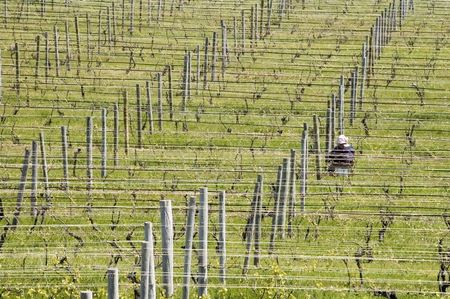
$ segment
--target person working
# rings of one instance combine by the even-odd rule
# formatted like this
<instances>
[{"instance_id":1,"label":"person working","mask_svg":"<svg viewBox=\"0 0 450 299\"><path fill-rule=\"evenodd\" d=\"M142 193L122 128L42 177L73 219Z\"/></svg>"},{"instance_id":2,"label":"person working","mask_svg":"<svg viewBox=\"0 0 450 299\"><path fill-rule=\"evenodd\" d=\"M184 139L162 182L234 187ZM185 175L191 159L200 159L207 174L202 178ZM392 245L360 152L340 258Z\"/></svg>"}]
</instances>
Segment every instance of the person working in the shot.
<instances>
[{"instance_id":1,"label":"person working","mask_svg":"<svg viewBox=\"0 0 450 299\"><path fill-rule=\"evenodd\" d=\"M329 166L328 169L329 172L335 172L338 174L348 175L350 171L348 170L353 166L354 162L355 151L352 146L348 142L348 138L344 135L340 135L337 139L337 144L334 148L328 155Z\"/></svg>"}]
</instances>

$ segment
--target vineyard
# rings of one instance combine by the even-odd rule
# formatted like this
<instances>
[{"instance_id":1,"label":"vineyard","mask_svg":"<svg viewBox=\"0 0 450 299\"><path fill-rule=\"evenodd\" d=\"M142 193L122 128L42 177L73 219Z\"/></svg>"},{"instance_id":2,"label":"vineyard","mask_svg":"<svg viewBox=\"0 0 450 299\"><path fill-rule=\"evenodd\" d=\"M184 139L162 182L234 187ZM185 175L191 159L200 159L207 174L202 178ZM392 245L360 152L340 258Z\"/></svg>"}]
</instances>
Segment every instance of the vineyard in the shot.
<instances>
[{"instance_id":1,"label":"vineyard","mask_svg":"<svg viewBox=\"0 0 450 299\"><path fill-rule=\"evenodd\" d=\"M294 298L422 298L445 296L450 290L450 46L449 0L253 0L249 1L161 0L2 0L0 10L0 298ZM328 154L341 134L347 135L356 152L356 162L348 177L328 172Z\"/></svg>"}]
</instances>

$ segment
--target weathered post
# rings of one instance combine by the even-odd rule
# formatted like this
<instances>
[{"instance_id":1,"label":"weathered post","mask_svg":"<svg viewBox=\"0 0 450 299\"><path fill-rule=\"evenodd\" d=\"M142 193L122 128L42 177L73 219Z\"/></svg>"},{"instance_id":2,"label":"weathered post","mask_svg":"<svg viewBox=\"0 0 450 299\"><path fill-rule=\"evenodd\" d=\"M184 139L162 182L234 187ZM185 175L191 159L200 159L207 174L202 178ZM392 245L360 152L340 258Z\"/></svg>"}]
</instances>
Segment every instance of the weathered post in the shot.
<instances>
[{"instance_id":1,"label":"weathered post","mask_svg":"<svg viewBox=\"0 0 450 299\"><path fill-rule=\"evenodd\" d=\"M0 105L2 102L3 97L2 86L2 64L1 49L0 52Z\"/></svg>"},{"instance_id":2,"label":"weathered post","mask_svg":"<svg viewBox=\"0 0 450 299\"><path fill-rule=\"evenodd\" d=\"M92 179L93 174L92 149L92 117L87 117L86 120L86 153L87 151L86 160L87 181L88 203L88 209L89 213L91 211L92 203L92 188L93 184Z\"/></svg>"},{"instance_id":3,"label":"weathered post","mask_svg":"<svg viewBox=\"0 0 450 299\"><path fill-rule=\"evenodd\" d=\"M90 22L89 15L90 14L86 13L86 40L87 58L87 67L89 71L90 67L90 66L92 58L91 48L90 41Z\"/></svg>"},{"instance_id":4,"label":"weathered post","mask_svg":"<svg viewBox=\"0 0 450 299\"><path fill-rule=\"evenodd\" d=\"M182 90L182 105L181 110L182 112L186 112L187 99L188 95L187 89L188 87L188 82L187 84L188 78L188 55L189 54L185 53L183 63Z\"/></svg>"},{"instance_id":5,"label":"weathered post","mask_svg":"<svg viewBox=\"0 0 450 299\"><path fill-rule=\"evenodd\" d=\"M16 90L17 96L20 96L20 64L19 47L17 41L15 44L15 67L16 75Z\"/></svg>"},{"instance_id":6,"label":"weathered post","mask_svg":"<svg viewBox=\"0 0 450 299\"><path fill-rule=\"evenodd\" d=\"M103 107L102 112L102 118L101 116L102 122L102 137L101 156L101 176L102 178L106 178L107 172L107 109Z\"/></svg>"},{"instance_id":7,"label":"weathered post","mask_svg":"<svg viewBox=\"0 0 450 299\"><path fill-rule=\"evenodd\" d=\"M158 0L157 15L157 23L159 23L161 18L162 13L162 9L163 3L162 5L162 0Z\"/></svg>"},{"instance_id":8,"label":"weathered post","mask_svg":"<svg viewBox=\"0 0 450 299\"><path fill-rule=\"evenodd\" d=\"M67 127L65 126L61 126L61 148L63 167L63 181L62 186L63 190L67 191L68 189L68 148L67 131Z\"/></svg>"},{"instance_id":9,"label":"weathered post","mask_svg":"<svg viewBox=\"0 0 450 299\"><path fill-rule=\"evenodd\" d=\"M45 83L47 84L48 82L50 66L50 59L49 54L50 56L49 43L49 39L48 32L44 32L45 44L45 63L44 61L45 67Z\"/></svg>"},{"instance_id":10,"label":"weathered post","mask_svg":"<svg viewBox=\"0 0 450 299\"><path fill-rule=\"evenodd\" d=\"M263 35L264 17L264 12L265 0L261 0L261 6L260 4L261 9L260 10L259 27L259 39L263 39Z\"/></svg>"},{"instance_id":11,"label":"weathered post","mask_svg":"<svg viewBox=\"0 0 450 299\"><path fill-rule=\"evenodd\" d=\"M301 183L301 197L300 208L302 213L306 212L305 211L305 205L306 197L307 185L306 187L307 181L307 174L308 166L307 168L308 156L308 127L307 123L304 123L304 129L302 134L301 147L301 153L302 151L301 158L302 158L301 163L301 171L300 175Z\"/></svg>"},{"instance_id":12,"label":"weathered post","mask_svg":"<svg viewBox=\"0 0 450 299\"><path fill-rule=\"evenodd\" d=\"M254 249L254 266L259 267L260 263L261 255L261 246L260 242L262 233L262 229L261 225L262 219L262 210L263 188L263 177L260 173L257 178L257 180L259 183L259 187L257 196L258 202L257 200L256 210L255 229L254 240L255 244Z\"/></svg>"},{"instance_id":13,"label":"weathered post","mask_svg":"<svg viewBox=\"0 0 450 299\"><path fill-rule=\"evenodd\" d=\"M279 203L280 205L280 193L282 174L282 166L279 166L278 169L277 173L276 188L276 192L274 195L274 209L272 213L272 231L270 236L269 247L268 252L269 250L269 254L272 254L274 250L274 245L278 229Z\"/></svg>"},{"instance_id":14,"label":"weathered post","mask_svg":"<svg viewBox=\"0 0 450 299\"><path fill-rule=\"evenodd\" d=\"M12 228L13 229L15 229L18 224L19 220L20 212L21 212L24 194L26 184L26 180L29 164L30 156L30 152L26 147L22 166L21 175L19 184L18 189L17 201L15 210L13 215Z\"/></svg>"},{"instance_id":15,"label":"weathered post","mask_svg":"<svg viewBox=\"0 0 450 299\"><path fill-rule=\"evenodd\" d=\"M81 291L80 294L80 299L91 299L93 298L93 294L92 291Z\"/></svg>"},{"instance_id":16,"label":"weathered post","mask_svg":"<svg viewBox=\"0 0 450 299\"><path fill-rule=\"evenodd\" d=\"M290 237L292 237L293 231L292 226L292 222L296 214L295 208L296 204L296 151L293 149L291 149L290 154L290 170L289 168L290 173L289 180L290 178L289 185L289 191L288 214L288 227L287 229L289 238Z\"/></svg>"},{"instance_id":17,"label":"weathered post","mask_svg":"<svg viewBox=\"0 0 450 299\"><path fill-rule=\"evenodd\" d=\"M219 232L218 243L219 265L219 280L222 284L226 284L226 196L225 191L220 191L219 194Z\"/></svg>"},{"instance_id":18,"label":"weathered post","mask_svg":"<svg viewBox=\"0 0 450 299\"><path fill-rule=\"evenodd\" d=\"M173 96L172 71L172 65L169 65L167 66L168 70L168 95L169 113L169 117L172 122L173 120L174 113L173 102Z\"/></svg>"},{"instance_id":19,"label":"weathered post","mask_svg":"<svg viewBox=\"0 0 450 299\"><path fill-rule=\"evenodd\" d=\"M258 40L259 40L259 7L257 2L255 5L255 10L254 23L255 23L254 27L254 31L255 45L256 45Z\"/></svg>"},{"instance_id":20,"label":"weathered post","mask_svg":"<svg viewBox=\"0 0 450 299\"><path fill-rule=\"evenodd\" d=\"M117 167L119 163L119 110L118 103L115 103L114 106L114 133L113 148L114 162L114 166Z\"/></svg>"},{"instance_id":21,"label":"weathered post","mask_svg":"<svg viewBox=\"0 0 450 299\"><path fill-rule=\"evenodd\" d=\"M203 74L203 89L206 89L207 87L207 83L208 83L207 79L208 67L208 37L205 37L205 42L204 57Z\"/></svg>"},{"instance_id":22,"label":"weathered post","mask_svg":"<svg viewBox=\"0 0 450 299\"><path fill-rule=\"evenodd\" d=\"M234 51L235 55L237 54L238 50L238 45L237 28L237 19L234 15L233 18L233 35L234 47Z\"/></svg>"},{"instance_id":23,"label":"weathered post","mask_svg":"<svg viewBox=\"0 0 450 299\"><path fill-rule=\"evenodd\" d=\"M217 53L217 34L214 30L213 34L212 45L212 52L211 71L211 82L215 82L216 80L216 71Z\"/></svg>"},{"instance_id":24,"label":"weathered post","mask_svg":"<svg viewBox=\"0 0 450 299\"><path fill-rule=\"evenodd\" d=\"M129 129L128 110L128 93L125 89L123 92L123 109L124 129L124 146L125 154L128 155L129 149Z\"/></svg>"},{"instance_id":25,"label":"weathered post","mask_svg":"<svg viewBox=\"0 0 450 299\"><path fill-rule=\"evenodd\" d=\"M320 138L320 134L319 119L318 117L315 113L313 116L313 127L315 139L314 137L314 144L315 156L316 176L317 180L321 180L321 159Z\"/></svg>"},{"instance_id":26,"label":"weathered post","mask_svg":"<svg viewBox=\"0 0 450 299\"><path fill-rule=\"evenodd\" d=\"M331 101L331 134L330 147L330 151L333 147L333 145L336 135L336 97L333 93Z\"/></svg>"},{"instance_id":27,"label":"weathered post","mask_svg":"<svg viewBox=\"0 0 450 299\"><path fill-rule=\"evenodd\" d=\"M144 225L144 242L148 242L148 252L149 257L148 268L148 299L156 299L156 283L155 272L154 249L153 226L154 225L150 222L145 222Z\"/></svg>"},{"instance_id":28,"label":"weathered post","mask_svg":"<svg viewBox=\"0 0 450 299\"><path fill-rule=\"evenodd\" d=\"M368 38L367 36L366 41L363 45L362 54L361 73L360 93L359 94L359 109L362 110L364 94L364 88L366 83L367 69L367 42Z\"/></svg>"},{"instance_id":29,"label":"weathered post","mask_svg":"<svg viewBox=\"0 0 450 299\"><path fill-rule=\"evenodd\" d=\"M134 31L134 0L130 0L130 11L129 18L130 22L129 31L130 35L132 35Z\"/></svg>"},{"instance_id":30,"label":"weathered post","mask_svg":"<svg viewBox=\"0 0 450 299\"><path fill-rule=\"evenodd\" d=\"M44 197L46 201L47 206L49 206L51 202L49 187L48 172L47 160L46 157L45 140L43 131L41 131L39 135L40 139L39 141L40 147L41 157L41 161L44 184Z\"/></svg>"},{"instance_id":31,"label":"weathered post","mask_svg":"<svg viewBox=\"0 0 450 299\"><path fill-rule=\"evenodd\" d=\"M198 96L199 91L200 77L200 47L198 44L196 47L196 82L196 93Z\"/></svg>"},{"instance_id":32,"label":"weathered post","mask_svg":"<svg viewBox=\"0 0 450 299\"><path fill-rule=\"evenodd\" d=\"M32 142L31 159L32 173L31 192L30 196L31 208L31 217L36 218L38 214L37 207L37 198L38 176L38 145L37 143L34 139Z\"/></svg>"},{"instance_id":33,"label":"weathered post","mask_svg":"<svg viewBox=\"0 0 450 299\"><path fill-rule=\"evenodd\" d=\"M344 76L342 75L340 76L339 93L339 123L338 121L339 127L339 135L344 134L344 95L345 89Z\"/></svg>"},{"instance_id":34,"label":"weathered post","mask_svg":"<svg viewBox=\"0 0 450 299\"><path fill-rule=\"evenodd\" d=\"M192 69L192 64L191 62L192 58L191 51L188 51L187 68L187 97L189 101L191 97L191 87L192 75L191 77L192 72L191 67Z\"/></svg>"},{"instance_id":35,"label":"weathered post","mask_svg":"<svg viewBox=\"0 0 450 299\"><path fill-rule=\"evenodd\" d=\"M271 24L272 9L273 5L273 0L268 0L267 13L266 33L266 35L268 35L270 34Z\"/></svg>"},{"instance_id":36,"label":"weathered post","mask_svg":"<svg viewBox=\"0 0 450 299\"><path fill-rule=\"evenodd\" d=\"M4 13L3 18L4 24L7 24L8 20L8 1L6 0L4 2ZM42 8L41 10L41 17L42 15Z\"/></svg>"},{"instance_id":37,"label":"weathered post","mask_svg":"<svg viewBox=\"0 0 450 299\"><path fill-rule=\"evenodd\" d=\"M55 71L56 77L59 77L60 64L59 55L59 36L58 31L56 25L54 25L54 38L55 56Z\"/></svg>"},{"instance_id":38,"label":"weathered post","mask_svg":"<svg viewBox=\"0 0 450 299\"><path fill-rule=\"evenodd\" d=\"M278 229L280 233L280 237L285 240L286 234L286 224L287 206L289 186L290 176L290 158L284 158L283 160L281 185L280 192L279 218L278 219Z\"/></svg>"},{"instance_id":39,"label":"weathered post","mask_svg":"<svg viewBox=\"0 0 450 299\"><path fill-rule=\"evenodd\" d=\"M97 43L97 55L100 55L101 51L101 45L102 27L102 23L101 25L102 19L102 10L100 7L99 11L98 20L98 29L97 36L98 34Z\"/></svg>"},{"instance_id":40,"label":"weathered post","mask_svg":"<svg viewBox=\"0 0 450 299\"><path fill-rule=\"evenodd\" d=\"M150 252L149 248L150 246L150 242L145 241L141 243L141 271L140 292L140 298L146 299L149 298L149 276L150 256Z\"/></svg>"},{"instance_id":41,"label":"weathered post","mask_svg":"<svg viewBox=\"0 0 450 299\"><path fill-rule=\"evenodd\" d=\"M157 97L158 103L158 123L159 131L162 131L163 127L163 94L162 85L163 85L162 81L162 77L161 73L157 73L158 93L157 92L158 99Z\"/></svg>"},{"instance_id":42,"label":"weathered post","mask_svg":"<svg viewBox=\"0 0 450 299\"><path fill-rule=\"evenodd\" d=\"M124 39L125 23L125 0L122 0L122 6L121 4L122 9L121 20L121 37L122 41Z\"/></svg>"},{"instance_id":43,"label":"weathered post","mask_svg":"<svg viewBox=\"0 0 450 299\"><path fill-rule=\"evenodd\" d=\"M246 26L245 11L243 10L241 10L241 23L242 27L241 28L241 54L243 54L245 53L246 35Z\"/></svg>"},{"instance_id":44,"label":"weathered post","mask_svg":"<svg viewBox=\"0 0 450 299\"><path fill-rule=\"evenodd\" d=\"M117 31L116 16L115 2L113 0L112 5L112 40L114 45L116 45L116 39L117 41L116 33Z\"/></svg>"},{"instance_id":45,"label":"weathered post","mask_svg":"<svg viewBox=\"0 0 450 299\"><path fill-rule=\"evenodd\" d=\"M370 83L369 79L372 73L373 69L373 27L372 25L370 32L367 45L367 81L366 83L368 87Z\"/></svg>"},{"instance_id":46,"label":"weathered post","mask_svg":"<svg viewBox=\"0 0 450 299\"><path fill-rule=\"evenodd\" d=\"M153 113L153 109L151 93L151 85L150 81L146 81L146 88L147 106L147 113L149 125L149 134L153 134L154 130Z\"/></svg>"},{"instance_id":47,"label":"weathered post","mask_svg":"<svg viewBox=\"0 0 450 299\"><path fill-rule=\"evenodd\" d=\"M74 19L75 25L76 34L77 50L77 75L81 74L80 73L81 61L81 47L80 32L79 27L78 18L76 15Z\"/></svg>"},{"instance_id":48,"label":"weathered post","mask_svg":"<svg viewBox=\"0 0 450 299\"><path fill-rule=\"evenodd\" d=\"M71 63L70 65L71 57L70 43L69 30L69 23L67 19L65 22L65 28L66 46L66 60L65 62L67 71L70 71L71 69Z\"/></svg>"},{"instance_id":49,"label":"weathered post","mask_svg":"<svg viewBox=\"0 0 450 299\"><path fill-rule=\"evenodd\" d=\"M225 73L227 65L227 29L225 24L223 20L221 20L222 38L222 81L225 82Z\"/></svg>"},{"instance_id":50,"label":"weathered post","mask_svg":"<svg viewBox=\"0 0 450 299\"><path fill-rule=\"evenodd\" d=\"M356 99L357 95L358 77L358 67L356 66L354 71L351 74L352 78L351 81L351 92L350 111L350 125L353 126L354 121L356 114Z\"/></svg>"},{"instance_id":51,"label":"weathered post","mask_svg":"<svg viewBox=\"0 0 450 299\"><path fill-rule=\"evenodd\" d=\"M36 38L36 55L35 72L35 91L37 88L37 86L38 82L37 82L39 75L39 70L40 52L40 35L37 35Z\"/></svg>"},{"instance_id":52,"label":"weathered post","mask_svg":"<svg viewBox=\"0 0 450 299\"><path fill-rule=\"evenodd\" d=\"M198 260L199 258L198 267L198 295L201 297L207 295L207 289L208 275L207 271L208 265L208 205L208 190L205 186L204 188L200 188L200 193L199 216L199 239Z\"/></svg>"},{"instance_id":53,"label":"weathered post","mask_svg":"<svg viewBox=\"0 0 450 299\"><path fill-rule=\"evenodd\" d=\"M108 49L111 50L112 35L111 22L111 15L109 6L106 6L106 10L107 14L106 19L106 32L108 44Z\"/></svg>"},{"instance_id":54,"label":"weathered post","mask_svg":"<svg viewBox=\"0 0 450 299\"><path fill-rule=\"evenodd\" d=\"M141 100L140 85L138 84L136 84L136 105L137 125L137 142L138 148L142 149L143 146L142 141L142 116L141 112L142 112L141 104Z\"/></svg>"},{"instance_id":55,"label":"weathered post","mask_svg":"<svg viewBox=\"0 0 450 299\"><path fill-rule=\"evenodd\" d=\"M194 228L195 222L196 204L195 197L191 197L189 200L186 228L185 235L185 243L184 252L185 250L184 259L184 271L183 280L182 299L189 299L190 287L191 273L192 255Z\"/></svg>"},{"instance_id":56,"label":"weathered post","mask_svg":"<svg viewBox=\"0 0 450 299\"><path fill-rule=\"evenodd\" d=\"M108 291L107 298L110 299L119 299L119 279L118 268L108 268L107 272L108 284Z\"/></svg>"},{"instance_id":57,"label":"weathered post","mask_svg":"<svg viewBox=\"0 0 450 299\"><path fill-rule=\"evenodd\" d=\"M173 282L173 219L171 200L161 200L160 203L161 230L162 256L162 283L166 298L169 298L173 296L174 289Z\"/></svg>"},{"instance_id":58,"label":"weathered post","mask_svg":"<svg viewBox=\"0 0 450 299\"><path fill-rule=\"evenodd\" d=\"M242 274L245 275L248 273L249 262L250 260L251 248L253 243L253 239L255 234L255 225L257 214L258 199L259 187L260 182L257 180L254 190L253 197L251 204L249 220L247 224L245 232L246 248L243 267Z\"/></svg>"}]
</instances>

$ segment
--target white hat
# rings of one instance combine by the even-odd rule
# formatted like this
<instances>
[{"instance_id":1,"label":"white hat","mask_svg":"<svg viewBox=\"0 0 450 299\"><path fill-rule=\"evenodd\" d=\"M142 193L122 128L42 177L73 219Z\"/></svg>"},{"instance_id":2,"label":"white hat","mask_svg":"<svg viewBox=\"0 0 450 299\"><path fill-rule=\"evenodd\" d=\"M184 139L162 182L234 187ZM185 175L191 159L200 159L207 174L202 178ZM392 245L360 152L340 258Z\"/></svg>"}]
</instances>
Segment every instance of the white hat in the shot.
<instances>
[{"instance_id":1,"label":"white hat","mask_svg":"<svg viewBox=\"0 0 450 299\"><path fill-rule=\"evenodd\" d=\"M348 138L344 135L339 135L337 140L337 144L347 144L348 142Z\"/></svg>"}]
</instances>

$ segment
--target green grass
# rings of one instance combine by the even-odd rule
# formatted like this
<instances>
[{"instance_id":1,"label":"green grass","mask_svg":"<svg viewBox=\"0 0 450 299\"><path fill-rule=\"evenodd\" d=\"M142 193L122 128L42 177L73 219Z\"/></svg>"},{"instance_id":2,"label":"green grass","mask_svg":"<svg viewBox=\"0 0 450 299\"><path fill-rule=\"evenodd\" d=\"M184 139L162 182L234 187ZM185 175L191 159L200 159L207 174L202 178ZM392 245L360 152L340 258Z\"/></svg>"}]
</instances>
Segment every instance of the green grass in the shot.
<instances>
[{"instance_id":1,"label":"green grass","mask_svg":"<svg viewBox=\"0 0 450 299\"><path fill-rule=\"evenodd\" d=\"M308 191L305 214L298 213L293 220L293 236L284 240L277 239L275 254L267 255L272 218L266 215L262 222L262 259L260 267L251 266L247 278L241 274L246 245L241 238L248 215L257 173L264 174L263 208L265 215L274 209L271 188L275 183L278 165L296 148L299 167L300 137L305 121L311 127L314 113L320 117L320 143L324 149L326 107L332 93L337 93L340 74L347 76L360 61L361 46L379 12L388 6L389 1L314 1L297 2L281 22L274 16L270 34L251 48L248 35L244 55L233 39L233 16L237 19L239 39L241 9L245 9L248 31L251 5L256 3L192 1L170 15L170 3L166 2L165 15L157 25L155 8L149 26L144 12L139 30L139 4L135 1L135 31L121 36L121 2L116 2L117 33L116 46L109 47L103 32L98 50L98 12L101 5L104 18L108 2L74 1L67 7L49 1L43 19L36 1L21 9L22 2L8 2L8 23L2 23L2 89L0 135L0 194L5 216L0 222L6 228L16 208L17 190L24 150L43 131L45 135L52 204L42 224L34 226L29 207L29 181L18 228L8 233L0 254L0 298L61 298L78 297L81 290L91 289L99 299L106 296L106 270L118 257L121 297L130 298L139 286L131 277L140 277L140 243L143 239L143 222L150 221L155 225L155 256L158 266L161 261L159 214L159 199L171 199L174 205L176 298L181 294L186 199L192 195L198 196L198 188L206 186L210 191L209 290L211 298L373 298L376 291L395 291L399 298L437 297L438 287L436 280L440 265L438 243L442 238L445 251L449 244L448 228L442 215L448 211L449 166L448 135L449 130L448 79L450 52L446 44L449 28L445 21L449 8L447 2L435 2L435 11L424 1L417 1L414 15L408 15L403 28L395 33L378 62L353 126L349 125L348 115L350 91L346 91L346 132L357 151L357 167L349 180L326 176L317 181L315 175L314 153L310 145ZM197 93L196 52L192 54L192 94L185 113L180 110L184 52L200 46L201 67L203 63L205 36L211 40L213 31L218 32L217 82L210 82L204 90L202 72ZM135 84L141 85L142 108L146 110L145 80L152 82L153 116L157 119L156 72L163 72L163 130L149 134L146 113L142 149L137 149ZM224 288L218 281L219 256L215 250L218 224L218 190L227 191L227 283ZM87 116L92 116L94 124L94 189L92 215L87 214L85 125ZM70 33L71 71L62 62L60 77L55 77L53 27L57 25L59 33L60 60L65 61L66 53L64 23L67 19ZM108 108L108 177L100 178L101 108ZM62 172L60 128L68 125L69 139L69 190L61 190ZM113 105L118 101L120 110L119 167L113 167ZM130 133L130 152L125 156L122 90L127 90ZM221 75L222 55L220 22L223 18L227 27L229 59L225 77ZM168 111L168 82L166 68L167 64L173 65L174 117L170 121ZM46 84L44 76L44 31L49 32L51 70ZM15 92L14 42L20 45L20 96ZM81 38L81 66L77 75L75 15L79 18ZM39 78L35 79L35 36L41 35ZM90 16L92 61L87 58L86 13ZM362 248L371 253L362 257L363 285L356 258ZM381 241L382 220L393 217ZM38 203L44 205L43 185L40 181ZM161 270L157 267L158 292L162 292ZM424 98L420 97L412 83L424 89ZM74 154L79 148L77 167L73 168ZM130 68L130 48L136 65ZM125 25L129 27L129 15L125 13ZM196 294L196 285L192 283L191 295ZM198 271L194 254L193 272ZM406 136L413 126L412 140ZM82 246L73 235L83 238ZM300 198L297 179L297 206ZM343 192L336 191L343 184Z\"/></svg>"}]
</instances>

